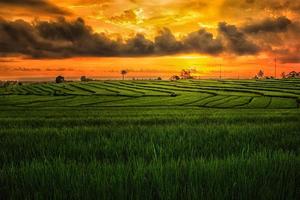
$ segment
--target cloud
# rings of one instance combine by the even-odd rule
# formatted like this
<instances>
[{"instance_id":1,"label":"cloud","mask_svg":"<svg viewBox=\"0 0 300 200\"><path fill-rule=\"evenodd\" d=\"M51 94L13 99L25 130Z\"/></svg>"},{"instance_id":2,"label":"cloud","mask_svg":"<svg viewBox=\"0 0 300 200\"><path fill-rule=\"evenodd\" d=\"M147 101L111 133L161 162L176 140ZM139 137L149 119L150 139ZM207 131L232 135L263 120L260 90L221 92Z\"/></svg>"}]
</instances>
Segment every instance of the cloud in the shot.
<instances>
[{"instance_id":1,"label":"cloud","mask_svg":"<svg viewBox=\"0 0 300 200\"><path fill-rule=\"evenodd\" d=\"M287 64L300 63L300 55L284 55L286 56L281 56L279 59L282 64Z\"/></svg>"},{"instance_id":2,"label":"cloud","mask_svg":"<svg viewBox=\"0 0 300 200\"><path fill-rule=\"evenodd\" d=\"M32 72L33 71L41 71L41 69L39 68L34 68L20 67L16 67L18 68L14 68L13 71L24 71L22 72L28 71Z\"/></svg>"},{"instance_id":3,"label":"cloud","mask_svg":"<svg viewBox=\"0 0 300 200\"><path fill-rule=\"evenodd\" d=\"M14 7L19 8L24 8L28 9L32 11L41 12L49 14L64 15L69 15L70 13L70 12L57 6L53 4L47 0L0 0L0 6Z\"/></svg>"},{"instance_id":4,"label":"cloud","mask_svg":"<svg viewBox=\"0 0 300 200\"><path fill-rule=\"evenodd\" d=\"M288 17L282 16L274 19L268 18L263 20L259 22L251 23L253 24L248 24L243 27L244 32L249 33L258 34L256 33L270 32L274 33L279 32L286 32L288 29L289 25L293 24L292 23L292 21L287 18Z\"/></svg>"},{"instance_id":5,"label":"cloud","mask_svg":"<svg viewBox=\"0 0 300 200\"><path fill-rule=\"evenodd\" d=\"M77 56L136 56L167 55L179 53L196 52L207 54L216 54L222 52L222 46L220 40L213 39L213 35L202 29L197 32L193 32L189 34L181 41L177 41L169 29L165 28L160 31L153 41L146 38L144 34L139 33L125 41L119 40L111 40L106 34L93 32L92 28L86 25L83 19L79 18L73 21L66 21L65 18L59 18L55 21L36 21L32 24L22 20L8 21L0 18L0 55L17 54L26 55L33 58L61 58Z\"/></svg>"},{"instance_id":6,"label":"cloud","mask_svg":"<svg viewBox=\"0 0 300 200\"><path fill-rule=\"evenodd\" d=\"M137 15L135 11L130 9L131 10L126 10L120 15L110 17L109 20L114 23L131 23L135 24L138 23L138 19L139 20Z\"/></svg>"},{"instance_id":7,"label":"cloud","mask_svg":"<svg viewBox=\"0 0 300 200\"><path fill-rule=\"evenodd\" d=\"M271 4L269 0L256 0L252 2L254 2L259 5L260 5L261 8L269 8L275 11L286 11L284 10L296 11L296 12L300 11L300 2L296 0L297 1L293 0L273 0Z\"/></svg>"},{"instance_id":8,"label":"cloud","mask_svg":"<svg viewBox=\"0 0 300 200\"><path fill-rule=\"evenodd\" d=\"M280 55L280 57L284 57L284 62L291 60L292 62L297 60L294 55L299 53L300 47L300 43L298 42L299 36L300 26L300 22L295 19L289 19L285 16L281 16L276 18L266 18L262 20L254 22L253 21L241 26L240 30L243 30L244 34L253 41L255 41L255 44L259 44L260 50L267 53Z\"/></svg>"},{"instance_id":9,"label":"cloud","mask_svg":"<svg viewBox=\"0 0 300 200\"><path fill-rule=\"evenodd\" d=\"M48 68L44 71L74 71L74 69L68 68Z\"/></svg>"},{"instance_id":10,"label":"cloud","mask_svg":"<svg viewBox=\"0 0 300 200\"><path fill-rule=\"evenodd\" d=\"M55 21L48 22L38 21L34 24L30 24L22 20L20 20L9 22L4 20L0 20L0 42L1 46L0 50L0 54L21 54L29 56L33 58L44 58L51 57L60 58L76 56L110 56L117 55L117 42L110 39L105 35L94 33L90 27L85 25L85 22L80 18L71 22L67 22L63 17Z\"/></svg>"},{"instance_id":11,"label":"cloud","mask_svg":"<svg viewBox=\"0 0 300 200\"><path fill-rule=\"evenodd\" d=\"M246 35L243 32L239 31L237 27L233 25L229 25L224 22L220 22L222 23L219 23L219 31L221 35L225 38L227 44L227 48L232 52L238 55L250 55L257 54L260 50L260 48L255 44L247 39Z\"/></svg>"},{"instance_id":12,"label":"cloud","mask_svg":"<svg viewBox=\"0 0 300 200\"><path fill-rule=\"evenodd\" d=\"M271 11L279 12L282 11L294 11L296 12L300 10L300 2L296 0L272 0L272 2L269 1L271 0L224 0L223 4L223 8L241 8L245 9L245 10L250 8L254 11L260 10L265 12L270 10Z\"/></svg>"},{"instance_id":13,"label":"cloud","mask_svg":"<svg viewBox=\"0 0 300 200\"><path fill-rule=\"evenodd\" d=\"M40 35L41 36L46 39L53 40L58 40L75 41L84 37L88 36L92 31L90 27L86 26L84 21L82 18L78 18L74 21L68 22L63 18L62 17L57 19L57 21L51 21L49 22L45 21L41 21L37 23L35 28L36 28Z\"/></svg>"},{"instance_id":14,"label":"cloud","mask_svg":"<svg viewBox=\"0 0 300 200\"><path fill-rule=\"evenodd\" d=\"M28 67L23 67L19 66L21 67L13 67L15 68L7 67L0 67L0 70L3 71L12 71L29 72L33 72L48 71L48 72L52 71L56 72L55 71L59 72L60 71L74 71L74 69L68 68L48 68L44 69Z\"/></svg>"},{"instance_id":15,"label":"cloud","mask_svg":"<svg viewBox=\"0 0 300 200\"><path fill-rule=\"evenodd\" d=\"M184 44L188 50L200 53L213 54L217 54L221 53L224 49L223 45L220 39L214 39L212 33L207 32L205 29L201 29L198 31L190 33L186 36L184 40Z\"/></svg>"},{"instance_id":16,"label":"cloud","mask_svg":"<svg viewBox=\"0 0 300 200\"><path fill-rule=\"evenodd\" d=\"M29 24L23 20L19 20L12 22L5 21L4 19L0 19L0 48L1 46L0 52L4 54L15 53L17 52L22 54L22 53L26 54L26 52L30 53L30 47L33 48L37 42L33 27Z\"/></svg>"},{"instance_id":17,"label":"cloud","mask_svg":"<svg viewBox=\"0 0 300 200\"><path fill-rule=\"evenodd\" d=\"M206 30L201 28L197 31L191 32L179 38L175 37L169 28L162 28L152 40L148 39L145 34L139 33L125 40L120 39L114 40L104 33L97 33L80 18L69 21L62 17L52 21L34 21L32 24L22 20L10 21L0 18L0 57L11 56L23 56L34 59L53 58L86 57L129 57L170 55L190 53L196 53L208 55L235 55L239 56L250 55L255 55L262 52L272 55L276 54L282 63L295 63L299 62L299 56L297 56L300 49L300 43L295 42L298 40L289 38L298 38L297 31L299 27L298 21L288 22L287 18L283 17L270 20L268 19L239 27L222 22L218 27L218 35L215 36ZM287 26L287 30L281 25L282 21L286 21Z\"/></svg>"},{"instance_id":18,"label":"cloud","mask_svg":"<svg viewBox=\"0 0 300 200\"><path fill-rule=\"evenodd\" d=\"M123 50L126 56L127 55L149 55L154 54L154 43L151 41L145 38L146 37L142 34L138 33L136 36L128 40L127 41L125 45L123 46Z\"/></svg>"},{"instance_id":19,"label":"cloud","mask_svg":"<svg viewBox=\"0 0 300 200\"><path fill-rule=\"evenodd\" d=\"M211 55L217 55L223 53L227 53L241 55L257 54L261 49L247 37L246 32L243 32L235 26L224 23L219 23L219 35L216 37L211 33L203 29L189 33L181 38L180 40L176 38L168 28L161 29L155 37L153 41L146 38L144 34L140 33L124 41L122 39L114 40L109 37L104 33L96 33L90 26L86 25L82 17L72 21L68 21L62 17L54 21L36 21L29 23L22 20L8 21L0 18L0 56L15 55L24 55L33 58L63 58L81 56L110 57L137 56L172 55L182 53L197 53Z\"/></svg>"},{"instance_id":20,"label":"cloud","mask_svg":"<svg viewBox=\"0 0 300 200\"><path fill-rule=\"evenodd\" d=\"M15 62L17 61L11 58L0 58L0 63L6 63Z\"/></svg>"},{"instance_id":21,"label":"cloud","mask_svg":"<svg viewBox=\"0 0 300 200\"><path fill-rule=\"evenodd\" d=\"M162 28L164 29L160 30L158 35L156 36L154 42L155 40L156 51L163 54L166 53L177 53L183 50L183 46L182 42L176 40L175 36L172 33L168 28Z\"/></svg>"}]
</instances>

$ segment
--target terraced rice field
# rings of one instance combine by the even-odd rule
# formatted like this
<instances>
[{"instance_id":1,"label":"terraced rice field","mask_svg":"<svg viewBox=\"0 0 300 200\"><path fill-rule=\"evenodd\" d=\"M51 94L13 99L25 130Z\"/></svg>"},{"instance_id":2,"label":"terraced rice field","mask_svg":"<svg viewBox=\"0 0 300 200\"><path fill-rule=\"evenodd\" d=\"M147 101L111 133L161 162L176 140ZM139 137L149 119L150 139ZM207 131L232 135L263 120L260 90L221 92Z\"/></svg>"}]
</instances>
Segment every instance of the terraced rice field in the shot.
<instances>
[{"instance_id":1,"label":"terraced rice field","mask_svg":"<svg viewBox=\"0 0 300 200\"><path fill-rule=\"evenodd\" d=\"M0 199L173 199L288 199L295 200L300 199L300 111L299 106L300 80L267 80L263 81L245 80L183 80L174 82L166 81L113 81L71 82L60 84L48 83L16 85L0 89Z\"/></svg>"},{"instance_id":2,"label":"terraced rice field","mask_svg":"<svg viewBox=\"0 0 300 200\"><path fill-rule=\"evenodd\" d=\"M21 86L11 86L4 91L1 96L2 105L50 107L63 106L93 106L97 107L120 106L128 107L141 106L185 106L216 108L298 108L300 100L300 80L276 80L264 81L242 80L237 81L229 80L216 81L210 80L192 80L190 81L179 81L175 82L165 81L99 81L83 83L81 82L75 82L60 84L55 84L51 83L45 84L28 84Z\"/></svg>"}]
</instances>

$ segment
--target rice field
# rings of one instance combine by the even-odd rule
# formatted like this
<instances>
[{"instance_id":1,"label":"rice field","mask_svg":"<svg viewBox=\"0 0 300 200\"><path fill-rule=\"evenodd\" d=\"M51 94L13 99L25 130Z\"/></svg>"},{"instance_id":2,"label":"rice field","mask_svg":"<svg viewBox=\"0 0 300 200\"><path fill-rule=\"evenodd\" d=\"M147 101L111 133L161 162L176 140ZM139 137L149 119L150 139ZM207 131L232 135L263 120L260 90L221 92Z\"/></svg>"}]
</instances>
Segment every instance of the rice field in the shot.
<instances>
[{"instance_id":1,"label":"rice field","mask_svg":"<svg viewBox=\"0 0 300 200\"><path fill-rule=\"evenodd\" d=\"M242 80L224 80L220 81L206 80L192 80L190 81L179 81L175 82L165 81L109 81L79 82L75 82L60 84L49 83L41 84L27 84L20 86L10 86L3 91L1 97L2 106L10 105L17 106L51 107L70 106L117 107L135 107L140 106L144 107L161 106L170 106L214 108L271 108L275 109L292 108L298 108L300 96L300 80L276 80L264 81Z\"/></svg>"},{"instance_id":2,"label":"rice field","mask_svg":"<svg viewBox=\"0 0 300 200\"><path fill-rule=\"evenodd\" d=\"M69 82L61 84L45 83L14 85L0 89L0 199L300 199L300 80L182 80L173 82L167 81L113 81Z\"/></svg>"}]
</instances>

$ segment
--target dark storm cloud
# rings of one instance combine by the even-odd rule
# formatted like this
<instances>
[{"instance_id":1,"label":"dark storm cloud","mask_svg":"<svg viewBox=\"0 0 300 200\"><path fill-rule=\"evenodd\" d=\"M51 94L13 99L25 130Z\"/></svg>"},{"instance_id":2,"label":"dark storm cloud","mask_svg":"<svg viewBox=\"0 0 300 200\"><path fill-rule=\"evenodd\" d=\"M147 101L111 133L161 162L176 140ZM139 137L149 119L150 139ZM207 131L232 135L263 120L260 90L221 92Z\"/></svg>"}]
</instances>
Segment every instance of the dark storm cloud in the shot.
<instances>
[{"instance_id":1,"label":"dark storm cloud","mask_svg":"<svg viewBox=\"0 0 300 200\"><path fill-rule=\"evenodd\" d=\"M0 0L0 6L16 7L25 8L31 10L33 10L38 12L42 12L50 14L53 14L66 15L70 14L69 12L51 3L47 0Z\"/></svg>"},{"instance_id":2,"label":"dark storm cloud","mask_svg":"<svg viewBox=\"0 0 300 200\"><path fill-rule=\"evenodd\" d=\"M169 55L179 53L197 52L207 54L215 54L222 53L223 47L220 39L214 39L212 34L203 29L189 34L181 41L177 41L169 29L165 28L160 31L153 41L148 39L142 34L138 34L124 42L119 40L113 40L103 33L97 33L93 32L92 28L86 25L83 19L79 18L73 21L66 21L65 18L60 18L55 21L37 21L31 24L22 20L12 21L7 21L0 18L0 55L21 54L34 58L62 58L76 56L134 56Z\"/></svg>"},{"instance_id":3,"label":"dark storm cloud","mask_svg":"<svg viewBox=\"0 0 300 200\"><path fill-rule=\"evenodd\" d=\"M182 42L176 40L175 36L172 33L168 28L163 28L163 29L159 31L159 33L155 38L155 43L156 49L158 52L165 53L174 53L182 51L183 47L183 46Z\"/></svg>"},{"instance_id":4,"label":"dark storm cloud","mask_svg":"<svg viewBox=\"0 0 300 200\"><path fill-rule=\"evenodd\" d=\"M175 37L171 32L169 29L165 28L159 32L159 35L155 37L155 52L163 54L174 53L192 53L190 52L208 54L214 55L217 54L222 53L224 49L222 43L220 39L215 39L213 38L213 34L208 32L204 29L201 29L197 31L189 33L188 35L184 37L181 41L177 41Z\"/></svg>"},{"instance_id":5,"label":"dark storm cloud","mask_svg":"<svg viewBox=\"0 0 300 200\"><path fill-rule=\"evenodd\" d=\"M200 31L189 33L187 36L184 40L184 44L185 48L190 49L188 50L194 51L199 53L216 54L221 53L224 49L223 50L223 45L220 39L214 39L212 33L210 33L203 29L198 30Z\"/></svg>"},{"instance_id":6,"label":"dark storm cloud","mask_svg":"<svg viewBox=\"0 0 300 200\"><path fill-rule=\"evenodd\" d=\"M137 55L135 56L144 55L149 55L154 54L154 43L151 41L145 38L146 37L142 34L137 34L136 36L128 40L125 45L119 45L122 46L122 52L120 53L127 55Z\"/></svg>"},{"instance_id":7,"label":"dark storm cloud","mask_svg":"<svg viewBox=\"0 0 300 200\"><path fill-rule=\"evenodd\" d=\"M252 55L257 53L261 50L260 49L256 44L248 40L245 34L239 30L236 26L232 25L229 25L223 22L219 24L219 31L220 33L224 38L227 44L227 48L232 52L238 55Z\"/></svg>"},{"instance_id":8,"label":"dark storm cloud","mask_svg":"<svg viewBox=\"0 0 300 200\"><path fill-rule=\"evenodd\" d=\"M212 55L216 55L222 53L228 53L242 55L255 54L259 52L259 47L249 40L244 33L235 26L224 23L219 23L219 36L215 39L212 33L208 32L204 29L189 33L180 40L177 40L170 30L165 28L159 31L157 36L152 41L146 38L143 34L139 33L125 41L119 40L113 40L103 33L95 33L92 28L86 25L83 19L79 18L73 21L68 21L63 18L59 18L54 21L36 21L32 24L22 20L8 21L0 18L0 56L15 55L21 54L33 58L62 58L78 56L95 56L104 57L113 56L117 57L126 56L142 56L165 55L171 55L179 53L198 53Z\"/></svg>"},{"instance_id":9,"label":"dark storm cloud","mask_svg":"<svg viewBox=\"0 0 300 200\"><path fill-rule=\"evenodd\" d=\"M47 22L48 21L43 21L39 22L36 26L36 28L42 37L46 39L53 40L60 40L75 41L82 38L87 36L92 32L90 27L86 26L83 19L79 18L75 21L71 22L67 22L64 18L58 18L57 21Z\"/></svg>"},{"instance_id":10,"label":"dark storm cloud","mask_svg":"<svg viewBox=\"0 0 300 200\"><path fill-rule=\"evenodd\" d=\"M69 22L63 18L59 18L57 21L45 22L38 22L35 27L37 31L39 36L48 41L53 42L58 42L62 44L65 44L71 57L73 54L77 55L96 56L100 55L105 56L112 56L118 54L119 43L110 39L104 34L99 34L93 32L92 28L86 25L83 19L79 18L77 20Z\"/></svg>"},{"instance_id":11,"label":"dark storm cloud","mask_svg":"<svg viewBox=\"0 0 300 200\"><path fill-rule=\"evenodd\" d=\"M4 55L7 54L23 54L34 58L53 57L62 58L76 56L111 56L117 54L117 42L111 40L103 34L97 34L92 32L91 28L85 25L84 21L80 18L72 22L66 22L64 18L62 18L54 22L37 22L33 25L21 20L10 22L4 20L0 20L0 54Z\"/></svg>"},{"instance_id":12,"label":"dark storm cloud","mask_svg":"<svg viewBox=\"0 0 300 200\"><path fill-rule=\"evenodd\" d=\"M276 54L280 57L282 57L282 62L285 63L292 62L290 63L298 62L298 56L294 56L299 53L300 48L299 43L300 22L295 19L291 20L284 16L276 18L267 18L260 21L255 22L251 22L241 27L241 28L248 37L257 44L259 44L261 51L267 52L272 54Z\"/></svg>"},{"instance_id":13,"label":"dark storm cloud","mask_svg":"<svg viewBox=\"0 0 300 200\"><path fill-rule=\"evenodd\" d=\"M248 24L242 29L247 33L252 33L257 34L255 33L271 32L275 33L276 32L286 32L288 29L289 25L293 24L291 23L293 22L284 16L273 19L271 19L269 18L262 21L250 24Z\"/></svg>"},{"instance_id":14,"label":"dark storm cloud","mask_svg":"<svg viewBox=\"0 0 300 200\"><path fill-rule=\"evenodd\" d=\"M4 19L0 19L0 53L4 54L15 53L28 54L26 53L33 54L34 49L38 46L36 45L40 46L44 43L42 41L38 42L37 36L34 29L31 25L26 22L22 20L19 20L12 22L5 21Z\"/></svg>"}]
</instances>

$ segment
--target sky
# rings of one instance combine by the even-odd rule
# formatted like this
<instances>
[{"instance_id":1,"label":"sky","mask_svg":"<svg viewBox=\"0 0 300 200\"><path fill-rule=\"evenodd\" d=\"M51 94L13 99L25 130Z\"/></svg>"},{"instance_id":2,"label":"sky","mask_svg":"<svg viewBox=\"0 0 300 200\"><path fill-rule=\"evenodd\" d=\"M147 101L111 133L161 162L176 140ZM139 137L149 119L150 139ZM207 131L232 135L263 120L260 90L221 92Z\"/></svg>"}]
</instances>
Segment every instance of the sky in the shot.
<instances>
[{"instance_id":1,"label":"sky","mask_svg":"<svg viewBox=\"0 0 300 200\"><path fill-rule=\"evenodd\" d=\"M233 78L251 78L261 69L269 76L275 76L275 58L278 78L282 72L300 71L300 1L290 0L216 0L212 1L202 0L54 0L0 0L0 80L48 80L60 74L74 80L83 75L91 77L108 78L120 78L120 70L124 69L128 70L128 78L169 77L174 74L179 74L182 69L192 69L195 76L210 78L218 77L221 69L222 77Z\"/></svg>"}]
</instances>

